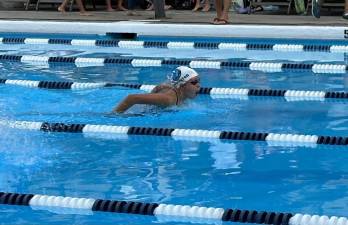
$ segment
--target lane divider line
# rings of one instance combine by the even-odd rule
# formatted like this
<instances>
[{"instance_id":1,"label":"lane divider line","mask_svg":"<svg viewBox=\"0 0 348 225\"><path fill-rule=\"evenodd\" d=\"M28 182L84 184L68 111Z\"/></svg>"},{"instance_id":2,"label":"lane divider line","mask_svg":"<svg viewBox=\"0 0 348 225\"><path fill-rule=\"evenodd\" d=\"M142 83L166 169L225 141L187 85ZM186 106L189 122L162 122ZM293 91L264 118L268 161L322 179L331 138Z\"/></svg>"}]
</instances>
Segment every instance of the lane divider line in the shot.
<instances>
[{"instance_id":1,"label":"lane divider line","mask_svg":"<svg viewBox=\"0 0 348 225\"><path fill-rule=\"evenodd\" d=\"M204 94L212 96L212 98L231 98L234 96L263 96L284 97L288 101L306 101L304 100L312 101L316 100L319 101L323 101L328 98L341 99L348 99L348 92L331 92L319 91L297 90L288 90L266 89L256 89L234 88L201 87L199 94ZM70 89L74 90L87 89L101 88L106 87L115 87L115 86L135 89L139 89L144 91L151 92L155 85L142 84L120 83L112 83L100 82L92 83L70 82L48 81L17 80L7 79L0 79L0 84L6 84L15 85L33 88L50 89Z\"/></svg>"},{"instance_id":2,"label":"lane divider line","mask_svg":"<svg viewBox=\"0 0 348 225\"><path fill-rule=\"evenodd\" d=\"M85 210L118 213L132 214L161 217L161 216L172 217L177 217L197 219L207 219L220 221L246 223L261 224L286 225L348 225L348 218L342 217L331 216L333 217L297 213L297 214L277 212L249 210L235 209L229 209L183 205L137 202L131 201L109 200L86 198L55 196L32 194L27 194L0 192L0 204L28 206L35 208L43 209L52 207Z\"/></svg>"},{"instance_id":3,"label":"lane divider line","mask_svg":"<svg viewBox=\"0 0 348 225\"><path fill-rule=\"evenodd\" d=\"M311 44L280 44L258 43L249 43L227 42L197 42L175 41L143 41L105 40L83 39L62 39L28 38L6 37L8 38L0 38L0 43L5 44L62 44L66 45L89 46L115 47L132 49L137 48L158 48L181 49L220 49L243 50L266 50L286 52L299 52L303 51L328 52L348 52L348 45L333 45Z\"/></svg>"},{"instance_id":4,"label":"lane divider line","mask_svg":"<svg viewBox=\"0 0 348 225\"><path fill-rule=\"evenodd\" d=\"M190 137L199 138L207 138L225 140L263 141L268 142L271 144L277 143L284 144L294 143L298 146L317 145L348 145L348 137L340 136L323 136L315 135L295 134L273 133L263 133L239 131L221 131L209 130L191 129L169 128L141 127L120 126L112 125L77 124L56 123L23 121L0 121L0 124L13 128L20 129L34 130L46 132L87 133L85 134L101 133L131 135L169 136L177 139Z\"/></svg>"},{"instance_id":5,"label":"lane divider line","mask_svg":"<svg viewBox=\"0 0 348 225\"><path fill-rule=\"evenodd\" d=\"M123 64L130 65L134 67L155 67L167 65L177 66L178 65L185 65L194 68L209 68L213 69L232 68L246 69L267 72L281 72L289 70L311 71L315 73L342 74L346 74L348 69L348 65L342 64L321 64L299 63L284 63L262 62L230 61L232 60L226 61L205 60L171 59L139 58L125 58L121 57L115 58L103 58L69 57L51 57L45 56L23 55L24 56L16 55L8 55L0 55L0 61L12 61L37 64L39 62L50 64L51 63L68 63L73 64L78 67L93 66L102 66L116 64Z\"/></svg>"}]
</instances>

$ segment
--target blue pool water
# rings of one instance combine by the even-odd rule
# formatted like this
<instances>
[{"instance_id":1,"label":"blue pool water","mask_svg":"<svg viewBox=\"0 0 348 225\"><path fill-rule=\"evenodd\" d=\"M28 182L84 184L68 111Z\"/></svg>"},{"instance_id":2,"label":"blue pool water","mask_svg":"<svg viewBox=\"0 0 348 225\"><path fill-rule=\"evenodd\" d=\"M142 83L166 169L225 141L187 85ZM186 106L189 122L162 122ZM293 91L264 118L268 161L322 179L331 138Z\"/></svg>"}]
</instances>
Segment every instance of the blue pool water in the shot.
<instances>
[{"instance_id":1,"label":"blue pool water","mask_svg":"<svg viewBox=\"0 0 348 225\"><path fill-rule=\"evenodd\" d=\"M0 150L2 158L0 165L0 191L26 193L165 203L232 208L348 217L347 194L348 179L347 147L322 146L318 147L270 146L266 142L177 140L167 137L137 136L91 136L84 134L50 133L13 129L0 125ZM200 96L180 107L173 107L161 112L146 113L142 116L127 115L121 116L109 114L113 107L123 98L131 93L141 93L142 91L123 88L110 88L74 91L70 90L42 90L9 85L0 85L0 120L17 120L137 126L263 132L348 136L348 101L342 100L288 102L282 97L250 97L246 99L213 99L208 96ZM134 49L53 45L0 45L1 54L94 57L113 57L118 56L225 59L256 60L279 62L325 62L346 64L343 53L308 52L292 52L212 50ZM152 67L135 67L120 65L97 67L77 67L65 64L38 65L10 62L0 62L0 78L11 79L92 82L120 82L154 84L161 83L176 66ZM258 71L223 69L197 69L201 76L202 86L217 87L291 89L333 91L348 91L348 74L315 74L309 71L269 73ZM103 213L93 213L81 215L32 209L28 207L0 205L1 224L31 224L35 223L54 224L88 224L125 223L138 224L165 223L156 217ZM136 106L130 112L135 114L144 111L144 107Z\"/></svg>"}]
</instances>

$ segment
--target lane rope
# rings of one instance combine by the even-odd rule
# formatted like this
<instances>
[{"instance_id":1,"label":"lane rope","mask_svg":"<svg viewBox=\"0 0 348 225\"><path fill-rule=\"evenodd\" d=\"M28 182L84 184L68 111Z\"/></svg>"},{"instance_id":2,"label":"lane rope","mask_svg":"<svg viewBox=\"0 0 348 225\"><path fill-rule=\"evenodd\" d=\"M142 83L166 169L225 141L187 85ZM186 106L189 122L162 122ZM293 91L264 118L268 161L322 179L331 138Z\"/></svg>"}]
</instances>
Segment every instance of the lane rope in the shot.
<instances>
[{"instance_id":1,"label":"lane rope","mask_svg":"<svg viewBox=\"0 0 348 225\"><path fill-rule=\"evenodd\" d=\"M8 55L0 55L0 61L12 61L33 64L47 65L48 66L53 63L66 63L73 64L78 67L112 65L117 64L130 65L134 67L159 67L169 65L175 66L184 65L194 68L200 68L221 69L225 68L236 69L236 68L267 72L271 73L274 72L281 72L289 70L310 71L314 73L343 74L347 73L348 65L342 64L328 64L320 63L322 64L300 63L285 63L263 62L257 61L253 62L247 61L241 61L225 60L219 61L209 60L169 59L141 58L119 57L109 58L61 57L38 56L30 55Z\"/></svg>"},{"instance_id":2,"label":"lane rope","mask_svg":"<svg viewBox=\"0 0 348 225\"><path fill-rule=\"evenodd\" d=\"M277 212L251 210L235 209L228 209L208 207L154 203L149 203L129 201L109 200L86 198L55 196L32 194L27 194L0 192L0 204L28 206L35 208L43 209L52 207L59 208L66 208L82 210L132 214L152 216L180 217L184 218L217 220L218 221L261 224L286 225L348 225L348 219L345 217L311 215L307 214L297 214Z\"/></svg>"},{"instance_id":3,"label":"lane rope","mask_svg":"<svg viewBox=\"0 0 348 225\"><path fill-rule=\"evenodd\" d=\"M132 49L137 48L157 48L180 49L228 49L241 51L250 50L267 50L285 52L301 52L306 51L343 53L348 51L348 45L333 45L311 44L280 44L258 43L221 42L196 42L174 41L156 41L114 40L104 40L82 39L54 38L49 39L41 38L26 38L4 37L0 39L0 43L7 44L58 44L78 46L90 46L113 47Z\"/></svg>"},{"instance_id":4,"label":"lane rope","mask_svg":"<svg viewBox=\"0 0 348 225\"><path fill-rule=\"evenodd\" d=\"M209 95L213 98L231 98L236 97L259 96L263 96L284 97L288 101L323 101L330 98L337 99L348 99L348 92L331 92L319 91L297 90L262 89L231 88L202 87L201 87L199 94ZM120 83L112 83L100 82L92 83L70 82L48 81L17 80L7 79L0 79L0 84L5 84L22 86L31 88L52 89L70 89L74 90L89 89L101 88L106 87L123 87L127 88L138 89L149 92L157 85L142 84Z\"/></svg>"},{"instance_id":5,"label":"lane rope","mask_svg":"<svg viewBox=\"0 0 348 225\"><path fill-rule=\"evenodd\" d=\"M206 138L225 140L263 141L268 142L271 144L276 143L286 143L284 144L294 143L298 146L315 145L348 145L348 137L340 136L327 136L313 135L297 134L275 133L263 133L239 131L221 131L211 130L191 129L169 128L141 127L125 126L107 125L85 124L78 124L56 123L42 122L20 121L0 121L0 124L13 128L19 129L34 130L46 132L56 132L79 133L94 134L107 133L115 135L139 135L162 136L172 137L176 139L191 137Z\"/></svg>"}]
</instances>

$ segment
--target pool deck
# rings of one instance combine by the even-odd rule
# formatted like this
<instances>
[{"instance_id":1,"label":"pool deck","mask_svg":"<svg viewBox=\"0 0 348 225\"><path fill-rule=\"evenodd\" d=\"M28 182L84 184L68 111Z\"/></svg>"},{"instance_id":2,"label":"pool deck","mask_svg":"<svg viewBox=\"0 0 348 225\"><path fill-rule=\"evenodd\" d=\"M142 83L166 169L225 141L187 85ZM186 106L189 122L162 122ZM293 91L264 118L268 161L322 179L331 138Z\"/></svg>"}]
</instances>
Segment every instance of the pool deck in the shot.
<instances>
[{"instance_id":1,"label":"pool deck","mask_svg":"<svg viewBox=\"0 0 348 225\"><path fill-rule=\"evenodd\" d=\"M96 22L129 21L140 21L145 20L156 23L181 23L204 24L209 24L215 16L215 11L205 12L192 12L189 10L170 10L166 12L167 18L160 20L154 20L154 12L139 10L135 11L136 15L131 16L122 11L108 12L102 10L90 11L93 15L91 16L80 16L78 12L67 12L63 14L51 8L38 11L29 10L27 11L23 10L11 11L0 11L0 20L20 20L63 21ZM263 13L253 14L249 15L245 14L237 14L234 12L230 12L230 24L242 24L244 25L249 24L254 25L258 24L271 25L300 25L323 26L348 26L348 20L343 19L339 14L335 16L322 16L319 20L309 15L305 16L280 14L275 15ZM220 27L224 25L216 25Z\"/></svg>"}]
</instances>

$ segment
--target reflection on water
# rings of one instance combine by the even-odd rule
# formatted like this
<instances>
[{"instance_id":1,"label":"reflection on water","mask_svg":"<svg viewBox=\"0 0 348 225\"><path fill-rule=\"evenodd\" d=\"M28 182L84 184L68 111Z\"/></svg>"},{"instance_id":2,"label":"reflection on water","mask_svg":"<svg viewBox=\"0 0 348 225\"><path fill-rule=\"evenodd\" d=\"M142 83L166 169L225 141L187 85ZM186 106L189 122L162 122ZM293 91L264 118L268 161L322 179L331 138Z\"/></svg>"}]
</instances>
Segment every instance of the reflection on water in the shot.
<instances>
[{"instance_id":1,"label":"reflection on water","mask_svg":"<svg viewBox=\"0 0 348 225\"><path fill-rule=\"evenodd\" d=\"M211 150L211 156L214 160L213 168L224 170L225 169L239 169L242 162L239 162L237 158L237 149L235 144L231 143L227 144L225 143L221 143L217 145L212 145L209 149L210 152Z\"/></svg>"}]
</instances>

